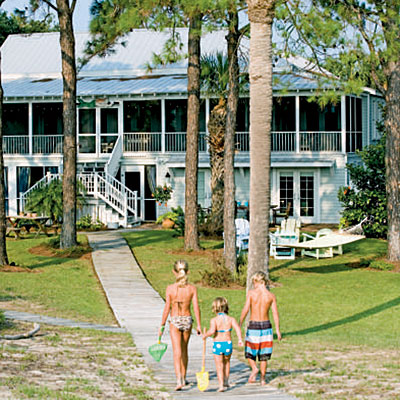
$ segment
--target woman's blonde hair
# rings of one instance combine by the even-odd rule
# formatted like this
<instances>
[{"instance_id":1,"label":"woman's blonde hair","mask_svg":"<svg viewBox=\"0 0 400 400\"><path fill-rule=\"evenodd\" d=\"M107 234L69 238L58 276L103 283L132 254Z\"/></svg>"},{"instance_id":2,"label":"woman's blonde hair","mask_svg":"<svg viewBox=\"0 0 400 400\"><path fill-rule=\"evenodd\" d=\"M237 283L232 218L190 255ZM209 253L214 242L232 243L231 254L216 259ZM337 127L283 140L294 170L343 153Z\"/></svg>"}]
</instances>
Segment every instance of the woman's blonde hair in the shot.
<instances>
[{"instance_id":1,"label":"woman's blonde hair","mask_svg":"<svg viewBox=\"0 0 400 400\"><path fill-rule=\"evenodd\" d=\"M252 276L252 280L254 284L255 282L259 283L264 283L262 284L267 285L267 278L265 273L261 271L260 271L256 273Z\"/></svg>"},{"instance_id":2,"label":"woman's blonde hair","mask_svg":"<svg viewBox=\"0 0 400 400\"><path fill-rule=\"evenodd\" d=\"M229 310L229 307L227 299L223 297L218 297L213 301L212 306L212 310L214 313L218 313L222 312L228 314Z\"/></svg>"},{"instance_id":3,"label":"woman's blonde hair","mask_svg":"<svg viewBox=\"0 0 400 400\"><path fill-rule=\"evenodd\" d=\"M179 260L174 263L174 271L177 273L176 282L178 286L182 287L186 285L188 281L187 273L188 271L188 263L184 260Z\"/></svg>"}]
</instances>

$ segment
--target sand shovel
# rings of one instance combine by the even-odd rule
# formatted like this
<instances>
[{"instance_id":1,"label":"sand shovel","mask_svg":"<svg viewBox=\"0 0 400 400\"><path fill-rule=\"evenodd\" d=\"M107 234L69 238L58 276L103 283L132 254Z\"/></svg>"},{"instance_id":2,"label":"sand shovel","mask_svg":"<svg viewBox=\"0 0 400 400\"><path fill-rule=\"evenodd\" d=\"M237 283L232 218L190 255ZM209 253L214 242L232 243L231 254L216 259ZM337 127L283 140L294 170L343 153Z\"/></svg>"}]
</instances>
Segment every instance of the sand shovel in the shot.
<instances>
[{"instance_id":1,"label":"sand shovel","mask_svg":"<svg viewBox=\"0 0 400 400\"><path fill-rule=\"evenodd\" d=\"M205 391L207 388L209 384L209 373L205 371L205 365L206 345L206 340L204 337L203 342L203 346L202 363L202 367L201 372L197 372L196 374L197 382L198 387L200 391ZM204 327L204 334L206 333L206 329Z\"/></svg>"},{"instance_id":2,"label":"sand shovel","mask_svg":"<svg viewBox=\"0 0 400 400\"><path fill-rule=\"evenodd\" d=\"M154 359L155 361L159 362L166 351L168 346L166 343L162 343L161 340L161 336L164 330L164 325L161 329L161 335L159 335L157 343L150 346L148 350L150 354Z\"/></svg>"}]
</instances>

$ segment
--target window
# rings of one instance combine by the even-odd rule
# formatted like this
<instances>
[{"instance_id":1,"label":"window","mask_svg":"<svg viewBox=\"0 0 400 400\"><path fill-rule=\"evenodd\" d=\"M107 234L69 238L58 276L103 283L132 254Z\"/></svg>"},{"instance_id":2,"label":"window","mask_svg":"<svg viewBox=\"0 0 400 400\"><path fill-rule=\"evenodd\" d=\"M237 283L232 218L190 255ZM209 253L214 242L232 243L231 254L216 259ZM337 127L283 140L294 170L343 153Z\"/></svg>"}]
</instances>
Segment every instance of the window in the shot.
<instances>
[{"instance_id":1,"label":"window","mask_svg":"<svg viewBox=\"0 0 400 400\"><path fill-rule=\"evenodd\" d=\"M63 133L62 103L38 103L33 105L33 135L62 135Z\"/></svg>"},{"instance_id":2,"label":"window","mask_svg":"<svg viewBox=\"0 0 400 400\"><path fill-rule=\"evenodd\" d=\"M161 101L124 101L124 132L161 132Z\"/></svg>"},{"instance_id":3,"label":"window","mask_svg":"<svg viewBox=\"0 0 400 400\"><path fill-rule=\"evenodd\" d=\"M303 131L315 132L332 131L341 131L341 109L340 104L335 104L331 103L322 108L321 108L317 102L309 102L307 97L302 96L300 99L300 130Z\"/></svg>"},{"instance_id":4,"label":"window","mask_svg":"<svg viewBox=\"0 0 400 400\"><path fill-rule=\"evenodd\" d=\"M3 104L3 136L20 135L28 135L28 120L29 116L28 111L28 104L15 104Z\"/></svg>"},{"instance_id":5,"label":"window","mask_svg":"<svg viewBox=\"0 0 400 400\"><path fill-rule=\"evenodd\" d=\"M295 118L295 97L274 97L273 100L272 128L272 131L282 131L291 132L295 131Z\"/></svg>"}]
</instances>

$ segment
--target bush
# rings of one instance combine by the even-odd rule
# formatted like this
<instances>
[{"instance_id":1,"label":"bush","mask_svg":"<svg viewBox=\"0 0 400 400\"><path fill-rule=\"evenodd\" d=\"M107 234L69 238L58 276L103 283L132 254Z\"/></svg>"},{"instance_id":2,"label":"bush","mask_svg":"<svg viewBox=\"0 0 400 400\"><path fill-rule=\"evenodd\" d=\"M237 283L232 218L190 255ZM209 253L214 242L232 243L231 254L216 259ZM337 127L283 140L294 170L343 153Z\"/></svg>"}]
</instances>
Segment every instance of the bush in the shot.
<instances>
[{"instance_id":1,"label":"bush","mask_svg":"<svg viewBox=\"0 0 400 400\"><path fill-rule=\"evenodd\" d=\"M367 237L386 238L387 234L387 210L385 170L385 136L384 134L378 143L367 147L358 153L363 161L363 165L347 164L351 180L355 188L347 187L341 187L338 193L338 198L342 205L342 217L340 223L340 227L346 227L358 224L365 216L372 216L372 222L363 226L364 231Z\"/></svg>"},{"instance_id":2,"label":"bush","mask_svg":"<svg viewBox=\"0 0 400 400\"><path fill-rule=\"evenodd\" d=\"M232 274L230 270L225 266L225 262L222 256L218 255L214 255L212 259L212 269L201 272L201 281L204 285L216 288L228 287L234 284L244 287L246 286L246 267L238 264L239 266L237 273Z\"/></svg>"},{"instance_id":3,"label":"bush","mask_svg":"<svg viewBox=\"0 0 400 400\"><path fill-rule=\"evenodd\" d=\"M377 269L383 271L390 271L394 269L394 265L390 263L383 260L373 260L369 265L370 268Z\"/></svg>"},{"instance_id":4,"label":"bush","mask_svg":"<svg viewBox=\"0 0 400 400\"><path fill-rule=\"evenodd\" d=\"M89 215L84 215L86 216L82 216L76 224L76 228L79 230L84 230L97 231L105 228L105 225L98 219L95 220L97 221L93 221L91 216Z\"/></svg>"}]
</instances>

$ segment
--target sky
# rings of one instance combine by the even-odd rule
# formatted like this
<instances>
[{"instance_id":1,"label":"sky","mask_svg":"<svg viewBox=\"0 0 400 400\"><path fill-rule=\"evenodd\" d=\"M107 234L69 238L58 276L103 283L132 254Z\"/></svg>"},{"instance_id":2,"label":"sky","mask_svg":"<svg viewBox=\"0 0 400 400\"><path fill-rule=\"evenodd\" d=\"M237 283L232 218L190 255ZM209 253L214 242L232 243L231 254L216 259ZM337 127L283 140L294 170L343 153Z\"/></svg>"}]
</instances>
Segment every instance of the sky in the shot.
<instances>
[{"instance_id":1,"label":"sky","mask_svg":"<svg viewBox=\"0 0 400 400\"><path fill-rule=\"evenodd\" d=\"M77 0L77 3L73 18L75 32L88 32L89 30L90 13L89 11L92 0ZM11 13L15 8L22 9L29 6L29 0L5 0L1 8L1 9Z\"/></svg>"}]
</instances>

